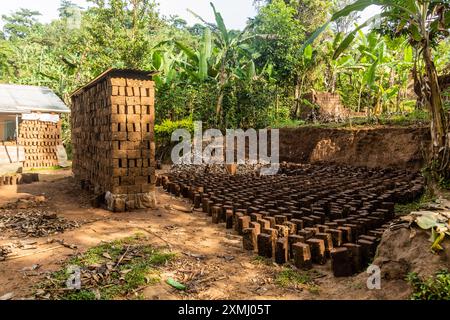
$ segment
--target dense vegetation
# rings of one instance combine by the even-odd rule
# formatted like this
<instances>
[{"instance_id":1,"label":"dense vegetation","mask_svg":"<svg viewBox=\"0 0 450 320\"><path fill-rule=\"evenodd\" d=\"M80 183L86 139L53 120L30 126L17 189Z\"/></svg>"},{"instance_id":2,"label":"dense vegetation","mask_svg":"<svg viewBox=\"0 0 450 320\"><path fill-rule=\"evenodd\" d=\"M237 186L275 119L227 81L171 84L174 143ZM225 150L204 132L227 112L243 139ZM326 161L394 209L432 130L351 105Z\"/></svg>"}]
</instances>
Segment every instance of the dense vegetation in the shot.
<instances>
[{"instance_id":1,"label":"dense vegetation","mask_svg":"<svg viewBox=\"0 0 450 320\"><path fill-rule=\"evenodd\" d=\"M191 27L179 17L161 18L156 4L150 0L91 0L90 8L82 10L68 0L62 0L59 8L60 18L48 24L38 23L39 13L25 9L2 17L4 26L0 34L0 82L49 86L68 102L70 93L109 67L126 67L161 71L155 78L157 85L157 121L161 125L157 130L167 136L176 121L189 122L200 118L206 126L254 128L298 124L299 111L306 102L302 96L312 90L339 93L345 106L370 118L406 114L431 114L433 134L437 143L436 157L432 159L441 175L447 170L449 157L445 109L434 77L450 72L450 44L448 33L450 18L448 0L434 1L358 0L354 5L352 0L254 0L258 15L249 20L244 30L229 30L219 12L211 5L216 21L207 22L197 15L199 23ZM382 11L378 18L358 25L360 11L371 4L381 5ZM69 129L66 125L66 143L70 138Z\"/></svg>"}]
</instances>

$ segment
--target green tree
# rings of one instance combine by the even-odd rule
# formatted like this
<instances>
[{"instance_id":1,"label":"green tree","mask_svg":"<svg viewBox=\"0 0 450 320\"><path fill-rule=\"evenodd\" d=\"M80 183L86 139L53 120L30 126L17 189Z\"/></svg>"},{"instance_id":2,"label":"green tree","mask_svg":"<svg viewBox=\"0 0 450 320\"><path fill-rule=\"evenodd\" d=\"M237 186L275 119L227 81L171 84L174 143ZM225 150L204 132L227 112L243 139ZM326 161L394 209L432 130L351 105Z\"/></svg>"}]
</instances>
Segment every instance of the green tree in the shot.
<instances>
[{"instance_id":1,"label":"green tree","mask_svg":"<svg viewBox=\"0 0 450 320\"><path fill-rule=\"evenodd\" d=\"M38 23L37 16L41 15L38 11L34 11L27 9L22 8L10 15L1 15L4 22L3 33L5 37L14 39L17 38L25 38L30 32L33 27Z\"/></svg>"}]
</instances>

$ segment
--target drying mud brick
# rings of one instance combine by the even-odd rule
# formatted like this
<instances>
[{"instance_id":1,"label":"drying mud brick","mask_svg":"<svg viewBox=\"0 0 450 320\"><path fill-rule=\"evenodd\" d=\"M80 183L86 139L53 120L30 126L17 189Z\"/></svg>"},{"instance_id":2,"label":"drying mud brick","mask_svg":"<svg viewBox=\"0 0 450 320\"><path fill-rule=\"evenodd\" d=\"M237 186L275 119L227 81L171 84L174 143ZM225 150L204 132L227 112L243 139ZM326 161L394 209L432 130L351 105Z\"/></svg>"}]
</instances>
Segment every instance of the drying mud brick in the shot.
<instances>
[{"instance_id":1,"label":"drying mud brick","mask_svg":"<svg viewBox=\"0 0 450 320\"><path fill-rule=\"evenodd\" d=\"M362 269L361 252L361 246L357 244L349 243L342 245L347 248L350 256L352 267L352 272L354 273L358 273L363 270Z\"/></svg>"},{"instance_id":2,"label":"drying mud brick","mask_svg":"<svg viewBox=\"0 0 450 320\"><path fill-rule=\"evenodd\" d=\"M278 237L284 238L283 237L287 238L289 235L289 228L285 225L276 225L275 224L274 229L277 230Z\"/></svg>"},{"instance_id":3,"label":"drying mud brick","mask_svg":"<svg viewBox=\"0 0 450 320\"><path fill-rule=\"evenodd\" d=\"M266 219L259 218L255 221L260 225L261 230L272 228L271 227L270 221Z\"/></svg>"},{"instance_id":4,"label":"drying mud brick","mask_svg":"<svg viewBox=\"0 0 450 320\"><path fill-rule=\"evenodd\" d=\"M61 119L58 123L33 120L22 120L19 125L19 129L18 144L24 147L25 160L23 163L23 168L36 168L58 166L59 164L57 156L57 146L62 145L61 132Z\"/></svg>"},{"instance_id":5,"label":"drying mud brick","mask_svg":"<svg viewBox=\"0 0 450 320\"><path fill-rule=\"evenodd\" d=\"M342 237L342 230L334 229L328 229L328 233L330 233L332 237L333 245L335 247L339 247L341 246L343 242Z\"/></svg>"},{"instance_id":6,"label":"drying mud brick","mask_svg":"<svg viewBox=\"0 0 450 320\"><path fill-rule=\"evenodd\" d=\"M330 253L333 248L333 244L331 234L327 233L317 233L315 236L315 237L324 241L325 249L327 258L328 257L330 257Z\"/></svg>"},{"instance_id":7,"label":"drying mud brick","mask_svg":"<svg viewBox=\"0 0 450 320\"><path fill-rule=\"evenodd\" d=\"M291 260L293 257L293 247L292 249L293 244L298 242L305 243L305 238L301 236L297 235L289 235L288 239L289 257Z\"/></svg>"},{"instance_id":8,"label":"drying mud brick","mask_svg":"<svg viewBox=\"0 0 450 320\"><path fill-rule=\"evenodd\" d=\"M260 232L261 234L261 225L259 223L255 222L250 222L250 228L252 228L256 231L255 232L257 236Z\"/></svg>"},{"instance_id":9,"label":"drying mud brick","mask_svg":"<svg viewBox=\"0 0 450 320\"><path fill-rule=\"evenodd\" d=\"M226 210L226 228L228 229L232 229L233 227L233 210Z\"/></svg>"},{"instance_id":10,"label":"drying mud brick","mask_svg":"<svg viewBox=\"0 0 450 320\"><path fill-rule=\"evenodd\" d=\"M195 202L195 193L201 193L201 205L204 212L212 216L213 206L221 209L215 209L214 217L228 221L227 228L233 227L241 236L247 227L254 231L245 231L246 242L245 249L251 249L254 235L249 233L256 233L257 245L256 251L262 256L271 257L279 262L294 259L295 264L303 268L308 267L312 262L322 264L335 252L333 267L336 274L341 276L356 273L372 259L382 234L389 226L392 216L393 205L416 199L423 191L424 179L419 173L395 169L377 169L327 164L311 164L281 163L279 174L268 176L260 175L257 170L249 170L242 174L239 167L237 174L231 175L219 166L198 169L194 166L177 166L159 179L165 190L174 194L181 194ZM227 213L228 209L234 213L232 220Z\"/></svg>"},{"instance_id":11,"label":"drying mud brick","mask_svg":"<svg viewBox=\"0 0 450 320\"><path fill-rule=\"evenodd\" d=\"M212 214L212 223L217 224L220 222L220 217L222 209L222 208L218 206L214 206L211 208Z\"/></svg>"},{"instance_id":12,"label":"drying mud brick","mask_svg":"<svg viewBox=\"0 0 450 320\"><path fill-rule=\"evenodd\" d=\"M280 238L276 241L275 252L275 262L279 264L283 264L287 262L288 260L288 238Z\"/></svg>"},{"instance_id":13,"label":"drying mud brick","mask_svg":"<svg viewBox=\"0 0 450 320\"><path fill-rule=\"evenodd\" d=\"M343 242L353 242L352 233L352 231L350 227L346 226L340 226L336 229L341 230L342 234L342 238Z\"/></svg>"},{"instance_id":14,"label":"drying mud brick","mask_svg":"<svg viewBox=\"0 0 450 320\"><path fill-rule=\"evenodd\" d=\"M120 211L155 207L155 170L156 166L155 155L154 122L155 118L154 105L154 86L150 72L131 70L110 69L89 83L72 94L71 122L73 151L73 160L72 165L75 178L80 181L83 186L97 196L104 195L108 209L112 211ZM179 184L169 185L169 189L176 195L180 195Z\"/></svg>"},{"instance_id":15,"label":"drying mud brick","mask_svg":"<svg viewBox=\"0 0 450 320\"><path fill-rule=\"evenodd\" d=\"M363 266L363 267L367 267L374 256L375 254L376 246L374 242L362 239L361 239L357 241L357 244L361 246L361 262Z\"/></svg>"},{"instance_id":16,"label":"drying mud brick","mask_svg":"<svg viewBox=\"0 0 450 320\"><path fill-rule=\"evenodd\" d=\"M312 265L310 248L308 244L297 242L292 245L294 264L297 268L305 270L311 269Z\"/></svg>"},{"instance_id":17,"label":"drying mud brick","mask_svg":"<svg viewBox=\"0 0 450 320\"><path fill-rule=\"evenodd\" d=\"M331 251L331 265L333 272L334 276L339 277L347 277L352 275L353 273L352 267L352 263L348 248L342 247L340 248L336 248Z\"/></svg>"},{"instance_id":18,"label":"drying mud brick","mask_svg":"<svg viewBox=\"0 0 450 320\"><path fill-rule=\"evenodd\" d=\"M257 249L258 255L263 256L261 257L271 258L273 257L274 245L273 239L271 235L266 233L262 233L257 236Z\"/></svg>"},{"instance_id":19,"label":"drying mud brick","mask_svg":"<svg viewBox=\"0 0 450 320\"><path fill-rule=\"evenodd\" d=\"M324 240L320 239L313 238L306 241L306 243L310 246L311 252L312 261L315 263L320 264L325 264L326 262L326 256Z\"/></svg>"}]
</instances>

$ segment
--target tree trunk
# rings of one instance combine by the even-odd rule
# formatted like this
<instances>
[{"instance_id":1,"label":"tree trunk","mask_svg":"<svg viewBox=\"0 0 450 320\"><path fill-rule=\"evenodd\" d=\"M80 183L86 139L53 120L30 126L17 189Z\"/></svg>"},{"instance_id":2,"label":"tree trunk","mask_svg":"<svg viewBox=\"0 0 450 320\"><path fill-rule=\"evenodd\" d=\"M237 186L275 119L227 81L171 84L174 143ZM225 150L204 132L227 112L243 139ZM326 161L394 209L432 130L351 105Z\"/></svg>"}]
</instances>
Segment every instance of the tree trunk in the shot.
<instances>
[{"instance_id":1,"label":"tree trunk","mask_svg":"<svg viewBox=\"0 0 450 320\"><path fill-rule=\"evenodd\" d=\"M433 62L431 54L431 49L426 42L423 49L423 56L425 64L426 73L429 83L429 89L425 94L427 105L431 115L431 127L432 149L432 166L433 174L437 174L435 178L439 177L450 178L449 155L450 144L449 141L448 126L442 100L438 79L437 71Z\"/></svg>"},{"instance_id":2,"label":"tree trunk","mask_svg":"<svg viewBox=\"0 0 450 320\"><path fill-rule=\"evenodd\" d=\"M218 126L219 124L220 127L222 118L221 116L222 112L222 108L224 96L224 86L226 82L225 65L225 61L226 60L222 59L222 64L220 72L219 85L219 95L217 100L216 111L216 119Z\"/></svg>"}]
</instances>

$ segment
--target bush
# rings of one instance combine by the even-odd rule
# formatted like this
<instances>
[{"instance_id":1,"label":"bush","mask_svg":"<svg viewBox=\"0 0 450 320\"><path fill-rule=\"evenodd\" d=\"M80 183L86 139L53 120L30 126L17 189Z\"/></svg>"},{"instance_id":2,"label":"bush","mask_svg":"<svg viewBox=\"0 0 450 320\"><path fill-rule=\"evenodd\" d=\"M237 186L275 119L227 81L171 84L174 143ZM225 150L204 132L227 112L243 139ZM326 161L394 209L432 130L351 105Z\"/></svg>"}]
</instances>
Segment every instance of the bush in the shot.
<instances>
[{"instance_id":1,"label":"bush","mask_svg":"<svg viewBox=\"0 0 450 320\"><path fill-rule=\"evenodd\" d=\"M450 272L447 270L439 270L435 275L431 277L426 280L422 280L416 273L411 273L408 275L407 280L413 288L413 293L411 297L412 300L450 300Z\"/></svg>"},{"instance_id":2,"label":"bush","mask_svg":"<svg viewBox=\"0 0 450 320\"><path fill-rule=\"evenodd\" d=\"M157 159L164 160L170 153L171 148L176 142L171 142L171 137L173 132L178 129L185 129L189 131L192 136L194 129L194 123L192 117L190 117L180 120L174 121L167 119L160 124L155 125L154 132L155 130L156 150L156 155Z\"/></svg>"}]
</instances>

